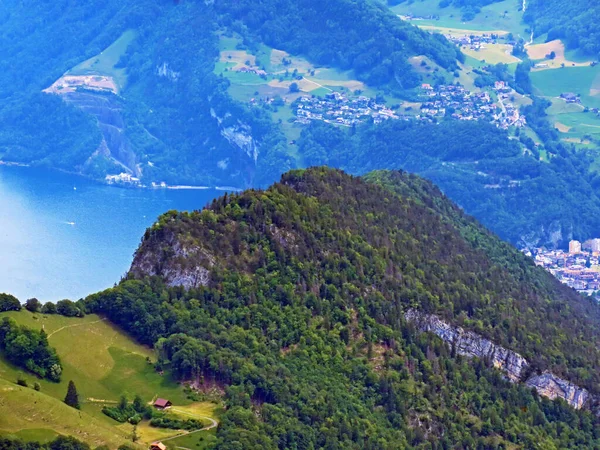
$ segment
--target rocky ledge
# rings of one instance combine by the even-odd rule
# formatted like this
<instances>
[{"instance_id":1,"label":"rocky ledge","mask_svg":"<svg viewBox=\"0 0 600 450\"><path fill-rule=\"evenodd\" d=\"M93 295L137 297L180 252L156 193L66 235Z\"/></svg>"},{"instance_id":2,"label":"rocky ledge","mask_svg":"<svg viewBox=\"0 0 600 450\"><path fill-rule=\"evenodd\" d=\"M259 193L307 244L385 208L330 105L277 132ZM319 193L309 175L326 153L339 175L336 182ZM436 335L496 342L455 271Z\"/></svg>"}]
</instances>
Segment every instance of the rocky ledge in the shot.
<instances>
[{"instance_id":1,"label":"rocky ledge","mask_svg":"<svg viewBox=\"0 0 600 450\"><path fill-rule=\"evenodd\" d=\"M460 327L449 324L435 315L426 314L413 309L405 313L405 319L420 331L434 333L449 345L455 349L458 354L469 357L476 357L488 360L498 369L502 371L511 382L522 382L525 370L529 365L528 361L518 353L503 347L473 332L467 331ZM574 408L580 409L590 404L591 394L585 389L579 387L549 372L545 372L540 375L534 375L524 381L526 385L534 389L541 395L552 399L561 398Z\"/></svg>"}]
</instances>

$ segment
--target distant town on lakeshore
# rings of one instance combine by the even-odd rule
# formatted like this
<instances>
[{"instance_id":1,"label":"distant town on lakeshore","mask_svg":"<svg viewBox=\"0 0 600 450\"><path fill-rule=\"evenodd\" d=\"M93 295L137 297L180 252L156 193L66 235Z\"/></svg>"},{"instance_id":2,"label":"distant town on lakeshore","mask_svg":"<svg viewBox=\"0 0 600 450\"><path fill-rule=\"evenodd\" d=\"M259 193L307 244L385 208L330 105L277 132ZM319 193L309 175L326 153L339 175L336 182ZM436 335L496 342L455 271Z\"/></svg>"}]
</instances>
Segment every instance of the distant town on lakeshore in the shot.
<instances>
[{"instance_id":1,"label":"distant town on lakeshore","mask_svg":"<svg viewBox=\"0 0 600 450\"><path fill-rule=\"evenodd\" d=\"M532 251L526 250L524 254L533 257L536 265L541 266L554 275L558 280L579 292L596 296L600 295L600 238L588 239L583 243L577 240L570 240L568 251L560 250L548 250L544 248L537 248Z\"/></svg>"}]
</instances>

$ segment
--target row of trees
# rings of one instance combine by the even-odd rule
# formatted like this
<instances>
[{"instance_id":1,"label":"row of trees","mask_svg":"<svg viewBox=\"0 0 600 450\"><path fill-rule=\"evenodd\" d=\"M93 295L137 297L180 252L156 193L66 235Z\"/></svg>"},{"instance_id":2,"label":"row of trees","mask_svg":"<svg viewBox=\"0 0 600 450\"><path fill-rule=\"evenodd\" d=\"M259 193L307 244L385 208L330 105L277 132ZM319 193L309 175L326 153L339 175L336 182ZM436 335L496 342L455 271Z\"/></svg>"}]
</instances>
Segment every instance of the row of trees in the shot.
<instances>
[{"instance_id":1,"label":"row of trees","mask_svg":"<svg viewBox=\"0 0 600 450\"><path fill-rule=\"evenodd\" d=\"M67 317L83 317L84 313L81 307L77 305L77 303L67 299L56 302L57 303L47 302L42 304L37 298L29 298L22 306L20 302L14 295L0 293L0 312L15 311L20 311L23 307L27 310L34 313L51 314L58 314Z\"/></svg>"}]
</instances>

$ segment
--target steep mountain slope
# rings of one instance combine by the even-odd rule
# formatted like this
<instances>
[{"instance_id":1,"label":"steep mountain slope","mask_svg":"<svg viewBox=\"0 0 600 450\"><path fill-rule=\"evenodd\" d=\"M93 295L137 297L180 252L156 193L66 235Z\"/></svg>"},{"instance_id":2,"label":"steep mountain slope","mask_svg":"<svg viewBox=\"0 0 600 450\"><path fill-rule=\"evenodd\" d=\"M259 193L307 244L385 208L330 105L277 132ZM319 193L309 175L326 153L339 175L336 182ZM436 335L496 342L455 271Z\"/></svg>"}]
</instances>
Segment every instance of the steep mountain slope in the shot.
<instances>
[{"instance_id":1,"label":"steep mountain slope","mask_svg":"<svg viewBox=\"0 0 600 450\"><path fill-rule=\"evenodd\" d=\"M559 0L531 0L529 4L523 19L533 27L537 36L547 33L547 41L562 39L565 43L568 49L578 49L586 54L600 59L600 28L597 22L597 18L600 13L600 5L596 2L588 0L578 0L566 2Z\"/></svg>"},{"instance_id":2,"label":"steep mountain slope","mask_svg":"<svg viewBox=\"0 0 600 450\"><path fill-rule=\"evenodd\" d=\"M586 409L594 408L598 385L600 312L598 306L570 291L514 249L500 241L450 203L433 185L421 179L397 172L371 174L368 182L331 169L317 168L291 172L266 191L250 191L218 199L201 212L164 214L146 233L132 265L129 279L112 289L90 296L84 303L89 310L102 313L146 343L158 346L162 364L184 379L214 380L227 386L228 409L218 433L220 448L311 448L315 447L370 448L477 446L496 448L513 444L529 447L557 448L595 445L597 421ZM432 315L475 334L480 343L491 342L508 350L506 362L518 352L530 362L511 384L491 367L497 359L469 362L455 355L474 354L445 346L440 338L417 332L423 328L411 319L415 313ZM577 412L564 403L540 399L518 380L541 387L544 371L590 390L572 405L584 408Z\"/></svg>"},{"instance_id":3,"label":"steep mountain slope","mask_svg":"<svg viewBox=\"0 0 600 450\"><path fill-rule=\"evenodd\" d=\"M589 169L591 162L584 153L574 153L564 147L550 162L542 162L535 156L523 152L517 141L509 139L506 133L489 124L446 121L439 124L422 124L398 121L377 126L358 127L349 133L327 124L313 124L304 131L298 143L299 151L310 165L327 164L360 175L375 169L401 169L417 173L433 181L454 201L501 237L517 246L565 246L571 238L585 240L595 234L600 226L600 198L597 193ZM581 211L589 212L583 219Z\"/></svg>"},{"instance_id":4,"label":"steep mountain slope","mask_svg":"<svg viewBox=\"0 0 600 450\"><path fill-rule=\"evenodd\" d=\"M445 69L457 69L457 60L464 59L463 55L440 35L432 35L399 19L383 6L374 1L332 0L325 2L310 0L263 1L258 4L250 0L221 0L215 3L217 10L224 14L226 23L237 29L236 21L242 22L250 31L249 36L257 36L266 43L294 54L304 55L319 64L330 65L346 70L351 69L371 86L389 85L398 88L411 88L418 85L420 78L407 61L410 56L425 55Z\"/></svg>"},{"instance_id":5,"label":"steep mountain slope","mask_svg":"<svg viewBox=\"0 0 600 450\"><path fill-rule=\"evenodd\" d=\"M322 2L261 2L259 9L254 3L236 2L170 1L76 2L61 0L50 7L40 2L29 6L13 0L0 4L0 45L5 53L0 76L0 124L0 160L41 164L102 178L107 174L129 173L146 181L165 181L172 184L204 184L242 187L270 183L293 165L283 133L265 110L236 102L227 94L228 80L213 73L219 57L219 35L235 32L243 36L246 46L257 46L266 42L342 69L353 69L370 83L396 89L416 86L421 78L406 61L411 55L426 54L448 69L456 68L456 59L462 56L453 45L402 22L373 0ZM65 102L58 102L52 95L59 95ZM51 95L39 94L43 89Z\"/></svg>"}]
</instances>

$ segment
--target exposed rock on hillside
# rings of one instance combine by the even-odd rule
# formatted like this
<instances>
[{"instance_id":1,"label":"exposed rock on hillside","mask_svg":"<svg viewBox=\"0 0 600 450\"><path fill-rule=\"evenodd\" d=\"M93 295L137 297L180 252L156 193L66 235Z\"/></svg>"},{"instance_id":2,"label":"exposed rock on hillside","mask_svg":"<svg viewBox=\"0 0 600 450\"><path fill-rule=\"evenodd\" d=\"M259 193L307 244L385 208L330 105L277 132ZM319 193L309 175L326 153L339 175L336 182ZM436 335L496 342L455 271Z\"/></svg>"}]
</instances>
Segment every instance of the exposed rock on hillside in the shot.
<instances>
[{"instance_id":1,"label":"exposed rock on hillside","mask_svg":"<svg viewBox=\"0 0 600 450\"><path fill-rule=\"evenodd\" d=\"M152 251L136 252L130 271L131 275L137 278L142 278L146 276L161 276L169 286L180 286L189 289L207 285L210 279L210 269L214 264L214 257L207 251L197 245L182 243L171 232L165 232L163 244L159 246L159 242L149 243Z\"/></svg>"},{"instance_id":2,"label":"exposed rock on hillside","mask_svg":"<svg viewBox=\"0 0 600 450\"><path fill-rule=\"evenodd\" d=\"M581 388L548 372L544 372L543 374L529 378L525 383L530 387L535 388L538 393L551 399L561 398L565 400L574 408L579 409L586 405L590 399L590 395L587 390Z\"/></svg>"},{"instance_id":3,"label":"exposed rock on hillside","mask_svg":"<svg viewBox=\"0 0 600 450\"><path fill-rule=\"evenodd\" d=\"M513 382L520 382L525 370L529 365L528 361L519 354L496 344L475 333L467 331L460 327L451 325L434 315L424 314L414 310L409 310L405 315L406 320L415 325L418 330L435 334L455 349L457 353L469 357L476 357L490 361L495 367L505 373L508 379ZM551 399L561 398L575 409L580 409L587 405L590 395L588 391L548 372L542 374L533 376L525 381L526 385L535 389L538 393Z\"/></svg>"},{"instance_id":4,"label":"exposed rock on hillside","mask_svg":"<svg viewBox=\"0 0 600 450\"><path fill-rule=\"evenodd\" d=\"M86 165L90 164L94 158L100 156L112 161L128 173L137 176L141 175L137 156L124 132L125 125L122 113L122 106L118 98L107 90L74 90L56 90L47 92L60 95L64 100L96 118L98 127L102 134L102 142L99 148L91 155ZM81 170L85 172L86 166Z\"/></svg>"}]
</instances>

